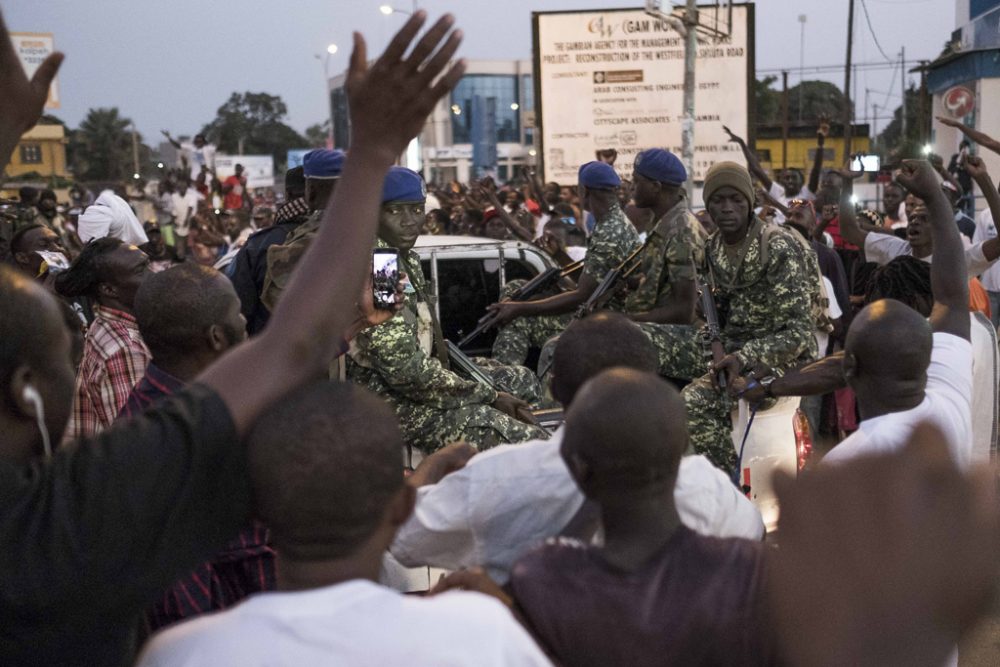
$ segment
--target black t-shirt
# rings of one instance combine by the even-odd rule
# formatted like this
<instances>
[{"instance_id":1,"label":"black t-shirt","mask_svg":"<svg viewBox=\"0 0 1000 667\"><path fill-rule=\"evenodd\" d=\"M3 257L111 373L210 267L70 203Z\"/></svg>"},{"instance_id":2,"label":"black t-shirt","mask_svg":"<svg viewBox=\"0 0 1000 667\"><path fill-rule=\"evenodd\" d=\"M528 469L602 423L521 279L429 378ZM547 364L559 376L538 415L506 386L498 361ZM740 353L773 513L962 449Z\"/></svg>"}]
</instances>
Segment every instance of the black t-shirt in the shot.
<instances>
[{"instance_id":1,"label":"black t-shirt","mask_svg":"<svg viewBox=\"0 0 1000 667\"><path fill-rule=\"evenodd\" d=\"M225 403L208 387L193 385L140 416L58 451L49 464L16 465L0 463L0 638L0 665L124 665L133 659L132 639L138 614L183 572L220 549L250 518L250 496L245 454Z\"/></svg>"},{"instance_id":2,"label":"black t-shirt","mask_svg":"<svg viewBox=\"0 0 1000 667\"><path fill-rule=\"evenodd\" d=\"M776 664L773 638L764 603L764 545L746 540L705 537L682 526L659 553L634 572L619 571L601 558L600 551L573 540L557 539L523 557L513 568L510 586L519 611L537 640L558 663L578 667L619 665L637 667L668 665L743 666Z\"/></svg>"}]
</instances>

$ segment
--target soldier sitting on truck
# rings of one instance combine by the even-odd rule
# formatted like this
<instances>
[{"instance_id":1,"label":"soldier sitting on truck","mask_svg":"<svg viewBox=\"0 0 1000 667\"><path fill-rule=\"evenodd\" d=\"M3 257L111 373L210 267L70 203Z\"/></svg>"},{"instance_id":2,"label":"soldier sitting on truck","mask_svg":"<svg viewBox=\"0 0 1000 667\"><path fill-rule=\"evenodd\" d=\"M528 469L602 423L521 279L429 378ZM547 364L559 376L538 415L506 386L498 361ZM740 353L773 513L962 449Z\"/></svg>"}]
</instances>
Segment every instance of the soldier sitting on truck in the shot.
<instances>
[{"instance_id":1,"label":"soldier sitting on truck","mask_svg":"<svg viewBox=\"0 0 1000 667\"><path fill-rule=\"evenodd\" d=\"M538 386L533 374L525 369L514 369L494 363L483 368L497 386L508 389L510 393L461 377L450 369L446 345L437 319L434 298L421 269L419 256L412 251L424 221L425 186L419 174L401 167L394 167L385 179L377 242L377 247L391 247L399 249L399 267L408 277L403 310L389 321L359 334L351 343L347 366L347 378L368 388L387 400L395 409L407 443L427 453L460 439L482 450L501 443L513 443L548 437L543 429L520 420L529 420L527 403L514 394L537 400Z\"/></svg>"}]
</instances>

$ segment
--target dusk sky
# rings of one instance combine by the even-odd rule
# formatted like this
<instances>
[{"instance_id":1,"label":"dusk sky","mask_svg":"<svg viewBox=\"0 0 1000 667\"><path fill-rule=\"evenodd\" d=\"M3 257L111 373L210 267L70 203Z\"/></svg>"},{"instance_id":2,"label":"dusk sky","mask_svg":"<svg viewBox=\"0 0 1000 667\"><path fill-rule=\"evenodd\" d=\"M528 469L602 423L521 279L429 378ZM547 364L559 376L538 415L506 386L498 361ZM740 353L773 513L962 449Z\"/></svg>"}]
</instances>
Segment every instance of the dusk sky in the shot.
<instances>
[{"instance_id":1,"label":"dusk sky","mask_svg":"<svg viewBox=\"0 0 1000 667\"><path fill-rule=\"evenodd\" d=\"M386 17L377 10L384 0L244 0L238 3L203 0L175 0L166 3L141 0L8 0L0 3L11 31L54 32L56 47L68 54L59 77L62 108L53 112L75 128L90 107L117 106L123 115L134 119L148 143L157 144L161 127L175 134L192 134L214 118L215 112L234 90L279 94L289 107L288 123L299 131L327 117L323 62L315 58L333 41L341 50L329 60L332 74L346 67L352 30L359 30L368 38L370 53L377 54L406 17L399 14ZM759 78L769 70L789 68L791 86L799 80L800 14L806 14L805 79L824 79L843 86L843 72L811 74L808 67L843 63L846 49L847 2L843 0L762 0L756 4L756 64ZM466 36L460 55L472 59L514 59L531 57L531 11L638 7L641 2L610 0L504 0L500 2L419 0L433 18L446 11L454 13ZM866 0L871 24L885 53L897 61L900 47L905 45L907 61L935 58L955 27L955 4L949 0ZM894 84L892 70L859 72L858 101L863 102L865 88L873 89L869 100L895 108L899 103L898 67ZM854 59L862 63L885 62L874 42L860 0L856 9ZM411 0L401 0L400 8L411 9Z\"/></svg>"}]
</instances>

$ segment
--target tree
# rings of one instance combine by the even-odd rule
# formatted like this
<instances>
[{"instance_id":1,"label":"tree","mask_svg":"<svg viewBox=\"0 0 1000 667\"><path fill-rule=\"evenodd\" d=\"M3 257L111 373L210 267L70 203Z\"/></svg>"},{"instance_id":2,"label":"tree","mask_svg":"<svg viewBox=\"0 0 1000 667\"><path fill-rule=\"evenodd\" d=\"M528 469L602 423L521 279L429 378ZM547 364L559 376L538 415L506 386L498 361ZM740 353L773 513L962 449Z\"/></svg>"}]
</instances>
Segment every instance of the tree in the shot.
<instances>
[{"instance_id":1,"label":"tree","mask_svg":"<svg viewBox=\"0 0 1000 667\"><path fill-rule=\"evenodd\" d=\"M922 131L920 117L920 92L912 83L906 91L906 117L907 123L905 137L902 132L902 124L903 110L901 105L895 109L892 120L877 137L876 143L885 155L893 155L903 158L922 156L921 149Z\"/></svg>"},{"instance_id":2,"label":"tree","mask_svg":"<svg viewBox=\"0 0 1000 667\"><path fill-rule=\"evenodd\" d=\"M305 133L305 137L310 148L325 148L329 137L330 129L330 123L328 119L320 123L315 124L306 128Z\"/></svg>"},{"instance_id":3,"label":"tree","mask_svg":"<svg viewBox=\"0 0 1000 667\"><path fill-rule=\"evenodd\" d=\"M121 181L132 175L132 139L129 130L131 123L129 119L121 117L117 107L91 109L76 131L72 132L69 137L69 151L76 178L87 181Z\"/></svg>"},{"instance_id":4,"label":"tree","mask_svg":"<svg viewBox=\"0 0 1000 667\"><path fill-rule=\"evenodd\" d=\"M226 102L218 109L216 118L202 129L201 133L218 146L221 151L232 154L272 154L277 165L284 164L289 149L300 148L307 145L307 140L286 124L287 107L280 97L262 93L245 92L241 94L234 92Z\"/></svg>"},{"instance_id":5,"label":"tree","mask_svg":"<svg viewBox=\"0 0 1000 667\"><path fill-rule=\"evenodd\" d=\"M803 122L815 123L820 116L836 119L842 118L847 101L842 92L836 85L825 81L803 81L789 89L788 98L789 109L788 114L790 123L794 124L801 118ZM775 76L769 76L755 82L755 98L758 124L767 125L782 124L781 103L782 92L771 88L779 78ZM799 112L801 105L801 116Z\"/></svg>"}]
</instances>

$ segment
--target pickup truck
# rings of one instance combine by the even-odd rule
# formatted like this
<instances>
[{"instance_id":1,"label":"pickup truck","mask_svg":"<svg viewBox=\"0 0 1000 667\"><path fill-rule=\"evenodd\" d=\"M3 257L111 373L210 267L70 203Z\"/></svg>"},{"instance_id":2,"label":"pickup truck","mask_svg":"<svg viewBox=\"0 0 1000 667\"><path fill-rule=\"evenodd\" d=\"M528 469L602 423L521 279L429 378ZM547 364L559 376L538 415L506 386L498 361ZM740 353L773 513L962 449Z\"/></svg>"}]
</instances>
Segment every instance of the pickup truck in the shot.
<instances>
[{"instance_id":1,"label":"pickup truck","mask_svg":"<svg viewBox=\"0 0 1000 667\"><path fill-rule=\"evenodd\" d=\"M554 265L548 255L530 244L518 241L500 241L478 237L422 235L413 249L421 258L423 271L437 297L437 312L445 338L455 343L472 330L489 305L499 300L501 287L513 279L528 279ZM767 531L773 531L777 524L778 508L771 484L771 476L777 468L793 472L802 468L812 451L808 426L803 429L804 419L798 409L798 399L782 398L774 407L756 414L751 428L747 430L750 414L749 406L742 400L733 411L733 443L737 453L744 448L739 482L761 512ZM489 356L497 332L491 331L482 335L463 350L470 356Z\"/></svg>"}]
</instances>

